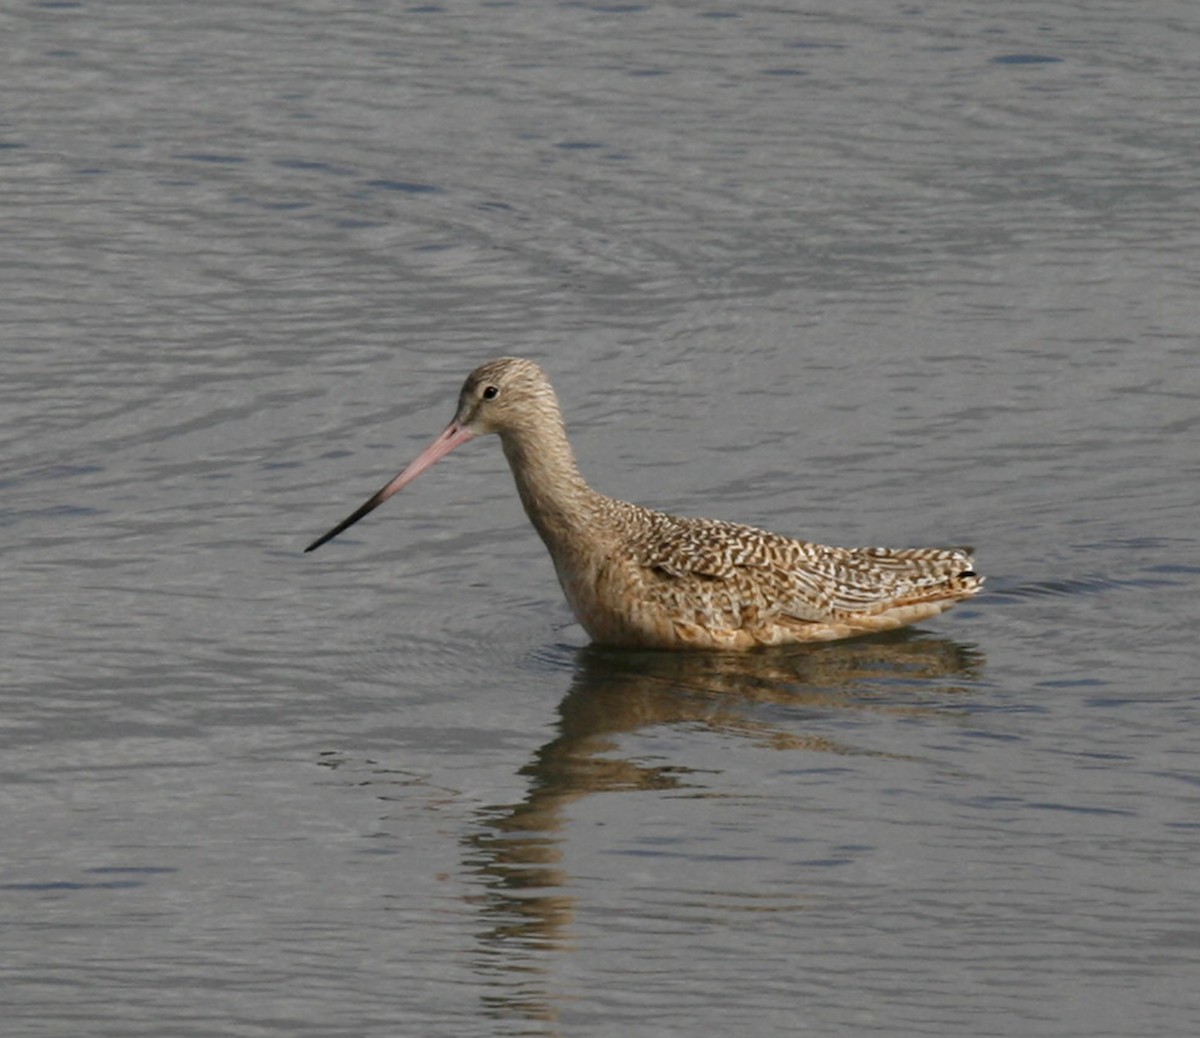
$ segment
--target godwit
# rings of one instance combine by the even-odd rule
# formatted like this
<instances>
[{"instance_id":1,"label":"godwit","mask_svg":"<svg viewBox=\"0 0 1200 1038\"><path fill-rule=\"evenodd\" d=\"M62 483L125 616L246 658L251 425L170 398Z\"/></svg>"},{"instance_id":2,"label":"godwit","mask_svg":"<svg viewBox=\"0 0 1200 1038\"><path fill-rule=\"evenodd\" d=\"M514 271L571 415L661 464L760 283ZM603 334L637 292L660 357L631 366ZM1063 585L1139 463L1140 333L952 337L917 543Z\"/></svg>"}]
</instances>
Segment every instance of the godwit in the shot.
<instances>
[{"instance_id":1,"label":"godwit","mask_svg":"<svg viewBox=\"0 0 1200 1038\"><path fill-rule=\"evenodd\" d=\"M740 650L766 645L832 640L904 626L935 615L980 591L984 579L974 572L970 548L845 548L824 546L728 522L674 516L608 497L590 488L579 473L554 390L541 367L528 360L502 357L479 366L464 382L454 420L422 453L352 514L304 550L313 551L366 515L459 445L481 434L498 433L526 512L549 550L568 603L594 642L614 646Z\"/></svg>"}]
</instances>

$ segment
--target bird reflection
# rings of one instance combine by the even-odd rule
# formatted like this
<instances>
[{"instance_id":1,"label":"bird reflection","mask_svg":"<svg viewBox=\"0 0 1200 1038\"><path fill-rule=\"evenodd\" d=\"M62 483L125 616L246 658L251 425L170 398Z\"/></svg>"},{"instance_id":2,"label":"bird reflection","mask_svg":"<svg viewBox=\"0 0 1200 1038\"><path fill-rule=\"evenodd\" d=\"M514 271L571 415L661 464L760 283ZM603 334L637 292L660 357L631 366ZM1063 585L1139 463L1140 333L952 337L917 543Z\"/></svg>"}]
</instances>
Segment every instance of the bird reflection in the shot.
<instances>
[{"instance_id":1,"label":"bird reflection","mask_svg":"<svg viewBox=\"0 0 1200 1038\"><path fill-rule=\"evenodd\" d=\"M749 653L711 654L622 651L589 647L574 654L571 687L559 706L558 736L540 748L521 772L530 783L522 802L481 810L478 828L468 836L467 867L485 880L480 968L491 976L497 991L489 1008L498 1015L554 1022L556 1001L545 991L538 963L547 953L569 947L575 900L562 860L561 844L569 817L568 804L587 795L613 791L695 789L695 795L710 795L700 773L679 762L654 764L621 755L621 736L647 727L685 724L748 739L768 748L844 754L879 753L800 730L805 713L824 718L832 711L878 711L909 717L944 710L937 698L959 695L984 664L984 655L972 647L907 631L853 641ZM761 719L763 703L788 708L788 726ZM907 703L899 692L910 687L920 691Z\"/></svg>"}]
</instances>

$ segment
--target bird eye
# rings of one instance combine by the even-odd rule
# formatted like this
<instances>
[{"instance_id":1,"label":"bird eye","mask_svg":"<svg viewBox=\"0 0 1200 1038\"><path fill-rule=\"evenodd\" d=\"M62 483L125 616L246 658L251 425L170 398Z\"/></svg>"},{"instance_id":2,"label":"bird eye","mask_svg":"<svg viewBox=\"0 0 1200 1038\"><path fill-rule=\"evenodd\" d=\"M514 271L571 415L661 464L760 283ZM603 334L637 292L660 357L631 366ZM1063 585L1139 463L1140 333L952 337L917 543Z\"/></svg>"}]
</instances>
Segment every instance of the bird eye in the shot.
<instances>
[{"instance_id":1,"label":"bird eye","mask_svg":"<svg viewBox=\"0 0 1200 1038\"><path fill-rule=\"evenodd\" d=\"M486 400L491 400L496 398L499 393L499 388L494 385L489 385L482 391L482 398Z\"/></svg>"}]
</instances>

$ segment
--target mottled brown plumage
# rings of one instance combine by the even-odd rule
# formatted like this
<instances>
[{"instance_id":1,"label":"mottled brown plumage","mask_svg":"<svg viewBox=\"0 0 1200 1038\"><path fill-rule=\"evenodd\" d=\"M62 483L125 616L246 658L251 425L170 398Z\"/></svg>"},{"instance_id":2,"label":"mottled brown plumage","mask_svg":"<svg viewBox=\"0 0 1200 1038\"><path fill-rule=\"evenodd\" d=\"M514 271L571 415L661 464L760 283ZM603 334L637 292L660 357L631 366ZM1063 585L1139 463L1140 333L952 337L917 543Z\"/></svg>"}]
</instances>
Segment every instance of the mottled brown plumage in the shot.
<instances>
[{"instance_id":1,"label":"mottled brown plumage","mask_svg":"<svg viewBox=\"0 0 1200 1038\"><path fill-rule=\"evenodd\" d=\"M619 646L744 650L757 646L837 639L904 626L937 614L980 591L984 579L974 573L970 548L838 548L812 543L729 522L674 516L598 494L582 480L566 435L557 399L545 373L532 361L503 357L480 366L465 380L454 420L432 445L352 515L305 550L313 550L372 510L461 442L481 434L498 433L527 514L547 546L569 604L594 642Z\"/></svg>"}]
</instances>

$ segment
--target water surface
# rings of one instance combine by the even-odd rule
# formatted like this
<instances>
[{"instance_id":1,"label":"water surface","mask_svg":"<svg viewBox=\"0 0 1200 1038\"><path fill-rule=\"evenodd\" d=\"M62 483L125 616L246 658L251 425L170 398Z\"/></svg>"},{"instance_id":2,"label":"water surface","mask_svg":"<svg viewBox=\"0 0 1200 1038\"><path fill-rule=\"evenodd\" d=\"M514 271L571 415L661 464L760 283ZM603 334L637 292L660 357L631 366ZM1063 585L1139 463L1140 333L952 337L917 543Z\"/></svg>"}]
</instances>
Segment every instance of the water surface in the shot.
<instances>
[{"instance_id":1,"label":"water surface","mask_svg":"<svg viewBox=\"0 0 1200 1038\"><path fill-rule=\"evenodd\" d=\"M1193 1033L1200 1025L1196 629L1198 122L1193 73L1200 19L1192 4L857 5L700 7L676 4L30 4L5 16L2 231L4 612L0 1003L14 1035L870 1034L1116 1036ZM590 650L521 511L496 443L473 443L319 554L300 552L442 429L466 371L502 353L532 356L555 378L584 473L603 491L675 511L734 519L838 544L976 544L989 593L910 633L740 658Z\"/></svg>"}]
</instances>

